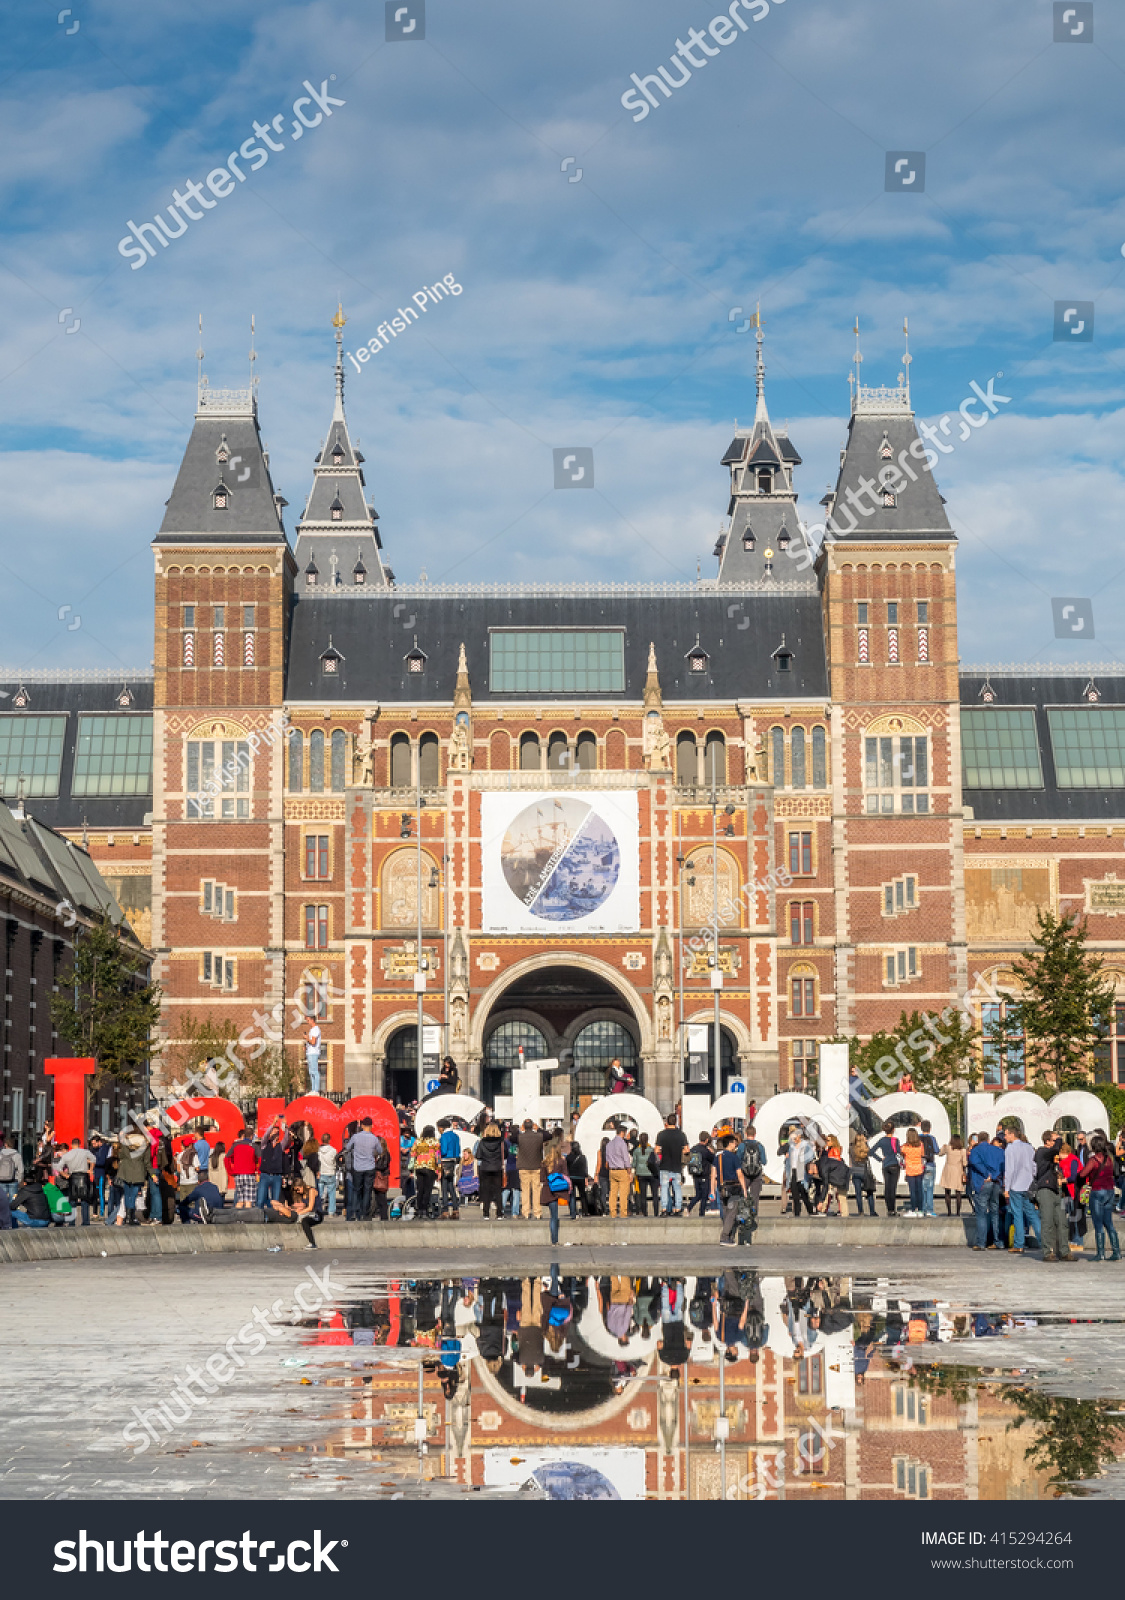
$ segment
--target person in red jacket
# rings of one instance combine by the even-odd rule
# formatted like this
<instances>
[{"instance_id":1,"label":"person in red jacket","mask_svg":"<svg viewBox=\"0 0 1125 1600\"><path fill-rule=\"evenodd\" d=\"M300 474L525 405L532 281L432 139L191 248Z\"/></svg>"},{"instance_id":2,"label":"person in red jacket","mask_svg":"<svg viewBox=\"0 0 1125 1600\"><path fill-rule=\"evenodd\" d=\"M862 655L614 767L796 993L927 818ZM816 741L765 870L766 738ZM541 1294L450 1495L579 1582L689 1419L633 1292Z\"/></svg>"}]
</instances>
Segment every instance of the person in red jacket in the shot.
<instances>
[{"instance_id":1,"label":"person in red jacket","mask_svg":"<svg viewBox=\"0 0 1125 1600\"><path fill-rule=\"evenodd\" d=\"M226 1157L227 1173L235 1179L235 1207L252 1207L255 1199L258 1163L253 1146L247 1138L244 1130L240 1130Z\"/></svg>"}]
</instances>

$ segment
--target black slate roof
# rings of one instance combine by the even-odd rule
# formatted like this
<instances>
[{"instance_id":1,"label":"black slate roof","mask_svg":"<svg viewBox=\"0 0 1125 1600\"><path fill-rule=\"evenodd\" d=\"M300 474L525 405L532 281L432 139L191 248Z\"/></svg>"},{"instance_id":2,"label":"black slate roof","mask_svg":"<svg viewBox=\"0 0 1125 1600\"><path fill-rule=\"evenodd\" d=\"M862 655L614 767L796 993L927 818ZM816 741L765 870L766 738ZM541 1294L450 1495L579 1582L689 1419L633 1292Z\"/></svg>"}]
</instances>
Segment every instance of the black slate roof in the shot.
<instances>
[{"instance_id":1,"label":"black slate roof","mask_svg":"<svg viewBox=\"0 0 1125 1600\"><path fill-rule=\"evenodd\" d=\"M913 412L888 407L885 412L858 410L851 416L846 446L830 509L835 520L837 536L859 540L884 537L898 539L925 538L955 539L932 470L927 470ZM880 469L893 468L898 473L901 452L915 477L912 482L907 472L894 507L877 506L869 515L856 510L845 498L849 490L860 494L860 477L880 483ZM862 504L870 509L873 497L862 494ZM892 457L883 456L884 436ZM911 447L917 444L917 453L911 454Z\"/></svg>"},{"instance_id":2,"label":"black slate roof","mask_svg":"<svg viewBox=\"0 0 1125 1600\"><path fill-rule=\"evenodd\" d=\"M992 706L1034 708L1044 787L1037 789L963 789L964 804L972 808L975 821L1026 822L1107 822L1125 817L1125 789L1063 789L1058 786L1046 707L1090 704L1084 693L1091 681L1089 672L1072 674L962 673L959 697L963 708L986 705L982 695L986 682L995 696ZM1114 676L1096 674L1093 680L1103 705L1125 705L1125 674Z\"/></svg>"},{"instance_id":3,"label":"black slate roof","mask_svg":"<svg viewBox=\"0 0 1125 1600\"><path fill-rule=\"evenodd\" d=\"M583 702L641 701L651 640L655 645L663 699L735 700L740 698L793 699L826 696L827 678L819 597L816 592L784 593L725 587L719 592L702 585L671 594L651 590L571 596L447 593L431 596L398 591L325 594L302 591L293 604L286 699L292 702L451 702L460 646L464 641L474 701ZM615 693L491 694L489 688L489 629L496 627L559 628L622 628L625 633L625 688ZM710 659L707 673L690 672L686 657L697 638ZM405 659L415 640L427 658L423 673L408 673ZM330 645L344 657L337 674L324 674L321 660ZM783 637L792 659L789 672L780 672L773 657Z\"/></svg>"},{"instance_id":4,"label":"black slate roof","mask_svg":"<svg viewBox=\"0 0 1125 1600\"><path fill-rule=\"evenodd\" d=\"M200 410L196 418L156 543L227 543L231 542L280 543L286 541L255 414L235 415ZM228 503L225 510L214 507L214 492L221 482L228 488ZM230 458L224 466L217 460L224 438Z\"/></svg>"}]
</instances>

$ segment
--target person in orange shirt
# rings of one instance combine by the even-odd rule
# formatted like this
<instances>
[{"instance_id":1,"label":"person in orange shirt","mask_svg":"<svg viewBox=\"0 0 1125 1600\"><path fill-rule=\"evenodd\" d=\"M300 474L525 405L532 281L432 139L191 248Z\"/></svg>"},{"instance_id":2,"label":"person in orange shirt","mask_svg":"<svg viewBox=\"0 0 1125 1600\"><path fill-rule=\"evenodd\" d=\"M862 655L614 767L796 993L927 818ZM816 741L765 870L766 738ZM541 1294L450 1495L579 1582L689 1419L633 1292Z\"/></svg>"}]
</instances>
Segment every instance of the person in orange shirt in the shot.
<instances>
[{"instance_id":1,"label":"person in orange shirt","mask_svg":"<svg viewBox=\"0 0 1125 1600\"><path fill-rule=\"evenodd\" d=\"M909 1206L903 1215L915 1217L924 1215L923 1179L926 1151L917 1129L911 1127L907 1132L905 1141L902 1147L902 1155L904 1171L909 1193Z\"/></svg>"}]
</instances>

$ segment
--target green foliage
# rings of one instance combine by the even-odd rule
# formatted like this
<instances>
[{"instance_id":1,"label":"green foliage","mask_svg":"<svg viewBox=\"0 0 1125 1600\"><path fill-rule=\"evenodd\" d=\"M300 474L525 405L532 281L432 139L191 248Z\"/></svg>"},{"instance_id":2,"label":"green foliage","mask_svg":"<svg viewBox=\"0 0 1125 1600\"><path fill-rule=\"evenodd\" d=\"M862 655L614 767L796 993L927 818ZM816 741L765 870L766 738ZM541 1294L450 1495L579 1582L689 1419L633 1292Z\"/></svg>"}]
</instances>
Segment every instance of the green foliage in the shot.
<instances>
[{"instance_id":1,"label":"green foliage","mask_svg":"<svg viewBox=\"0 0 1125 1600\"><path fill-rule=\"evenodd\" d=\"M1044 1394L1028 1387L1002 1391L1021 1413L1012 1426L1018 1430L1029 1422L1037 1427L1036 1437L1025 1453L1025 1459L1040 1469L1052 1470L1050 1482L1060 1495L1081 1493L1080 1484L1094 1477L1104 1468L1117 1460L1119 1447L1125 1442L1119 1419L1110 1414L1120 1403L1106 1400L1083 1400Z\"/></svg>"},{"instance_id":2,"label":"green foliage","mask_svg":"<svg viewBox=\"0 0 1125 1600\"><path fill-rule=\"evenodd\" d=\"M282 1046L274 1044L261 1049L264 1040L258 1037L245 1046L238 1045L239 1030L234 1022L224 1017L215 1018L209 1012L203 1019L189 1013L178 1021L179 1037L168 1045L164 1062L167 1088L176 1083L187 1085L194 1075L205 1074L208 1064L214 1061L220 1082L213 1091L233 1099L281 1095L288 1100L307 1091L308 1081L304 1066L297 1067Z\"/></svg>"},{"instance_id":3,"label":"green foliage","mask_svg":"<svg viewBox=\"0 0 1125 1600\"><path fill-rule=\"evenodd\" d=\"M1105 1105L1107 1112L1106 1132L1115 1137L1117 1133L1125 1127L1125 1089L1111 1084L1099 1084L1093 1086L1092 1091Z\"/></svg>"},{"instance_id":4,"label":"green foliage","mask_svg":"<svg viewBox=\"0 0 1125 1600\"><path fill-rule=\"evenodd\" d=\"M1010 965L1022 991L1006 1003L1007 1019L988 1027L989 1039L1002 1046L1004 1033L1023 1031L1029 1080L1037 1085L1043 1080L1056 1091L1089 1086L1093 1076L1094 1052L1101 1039L1114 997L1113 983L1104 977L1102 959L1086 951L1087 927L1074 913L1057 917L1037 910L1034 945Z\"/></svg>"},{"instance_id":5,"label":"green foliage","mask_svg":"<svg viewBox=\"0 0 1125 1600\"><path fill-rule=\"evenodd\" d=\"M153 1037L160 1011L160 987L145 981L146 962L143 953L124 938L106 917L76 934L72 967L59 973L59 992L51 997L50 1011L53 1027L78 1055L96 1059L95 1086L111 1080L132 1083L139 1069L159 1048Z\"/></svg>"},{"instance_id":6,"label":"green foliage","mask_svg":"<svg viewBox=\"0 0 1125 1600\"><path fill-rule=\"evenodd\" d=\"M963 1090L975 1087L980 1078L980 1064L973 1047L980 1035L959 1007L950 1006L940 1015L924 1015L916 1010L909 1014L903 1011L893 1032L879 1031L868 1040L848 1039L850 1063L875 1097L894 1092L903 1073L909 1073L916 1091L933 1095L956 1117Z\"/></svg>"}]
</instances>

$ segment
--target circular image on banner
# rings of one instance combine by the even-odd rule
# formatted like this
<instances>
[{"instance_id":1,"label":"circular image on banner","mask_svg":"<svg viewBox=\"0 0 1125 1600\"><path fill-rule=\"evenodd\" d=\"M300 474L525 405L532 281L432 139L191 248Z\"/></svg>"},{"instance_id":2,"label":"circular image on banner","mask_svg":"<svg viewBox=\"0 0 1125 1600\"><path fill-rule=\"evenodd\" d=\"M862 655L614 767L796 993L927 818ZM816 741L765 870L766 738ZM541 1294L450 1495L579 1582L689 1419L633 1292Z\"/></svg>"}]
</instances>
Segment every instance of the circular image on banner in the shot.
<instances>
[{"instance_id":1,"label":"circular image on banner","mask_svg":"<svg viewBox=\"0 0 1125 1600\"><path fill-rule=\"evenodd\" d=\"M551 1501L577 1501L620 1500L621 1496L611 1481L594 1467L582 1462L554 1461L542 1465L533 1472L527 1484L532 1484Z\"/></svg>"},{"instance_id":2,"label":"circular image on banner","mask_svg":"<svg viewBox=\"0 0 1125 1600\"><path fill-rule=\"evenodd\" d=\"M588 916L603 905L615 889L621 870L621 851L613 830L587 800L569 797L545 800L526 807L511 823L501 844L501 865L507 885L525 907L536 916L551 922L572 922Z\"/></svg>"}]
</instances>

